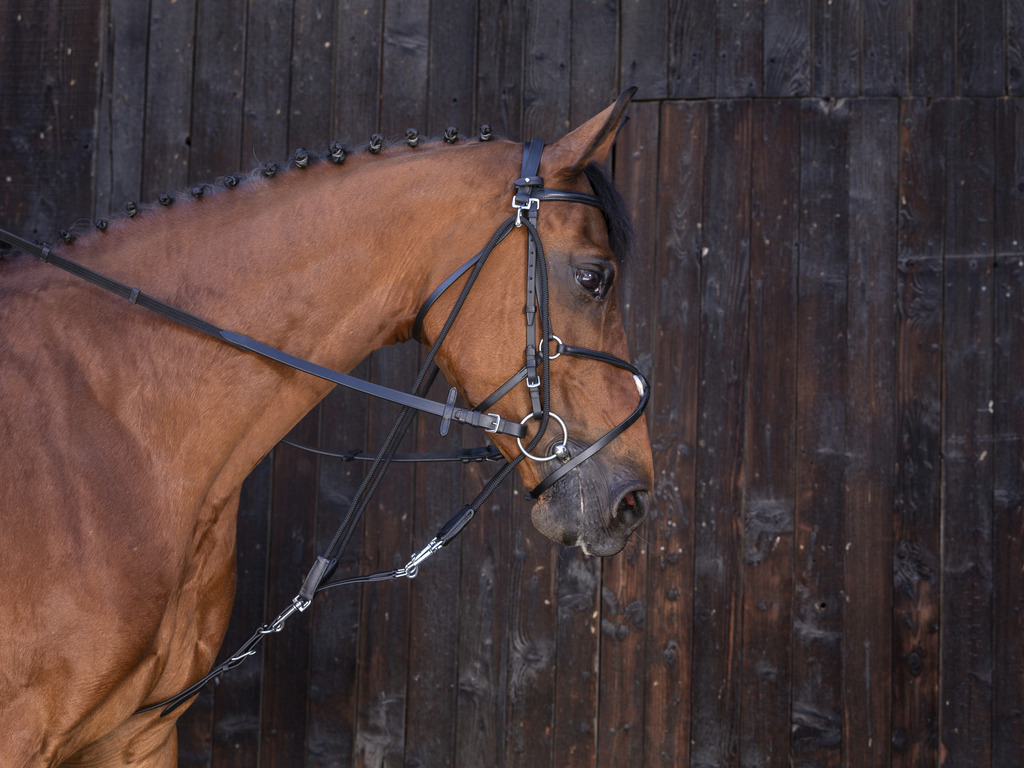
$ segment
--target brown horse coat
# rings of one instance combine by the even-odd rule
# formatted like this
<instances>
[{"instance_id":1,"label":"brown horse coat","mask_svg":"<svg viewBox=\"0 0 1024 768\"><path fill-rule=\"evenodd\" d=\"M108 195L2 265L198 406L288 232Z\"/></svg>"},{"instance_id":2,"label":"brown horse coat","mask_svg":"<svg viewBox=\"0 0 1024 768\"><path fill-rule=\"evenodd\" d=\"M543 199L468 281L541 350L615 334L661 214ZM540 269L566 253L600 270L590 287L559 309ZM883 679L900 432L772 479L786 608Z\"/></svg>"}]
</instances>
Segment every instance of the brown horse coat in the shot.
<instances>
[{"instance_id":1,"label":"brown horse coat","mask_svg":"<svg viewBox=\"0 0 1024 768\"><path fill-rule=\"evenodd\" d=\"M185 329L24 254L0 261L0 586L0 766L101 765L172 766L177 761L173 717L132 713L189 685L210 669L226 628L234 590L236 508L242 480L279 439L329 391L331 385ZM419 306L434 287L483 244L510 211L511 182L518 174L521 145L498 141L451 146L441 143L352 155L341 170L328 162L248 181L197 200L181 198L168 208L147 209L55 251L217 324L338 370L349 370L374 349L405 339ZM523 233L516 232L496 250L441 356L442 367L468 402L479 402L522 364ZM642 518L653 469L643 419L580 468L579 487L538 503L537 526L556 539L585 546L599 534L619 548ZM584 205L546 203L540 225L551 264L553 324L578 343L627 358L625 339L613 292L600 300L582 295L572 278L576 262L614 265L601 212ZM571 361L552 375L552 407L564 416L576 441L590 443L629 414L638 397L629 376L587 361ZM628 98L624 99L546 150L541 170L552 185L589 192L582 166L606 158ZM525 394L515 392L500 404L511 419L530 412ZM424 332L431 338L452 299L446 295L428 317ZM521 466L526 483L539 482L545 469L525 461ZM486 317L487 334L459 332L475 318ZM515 440L497 439L507 457L516 454Z\"/></svg>"}]
</instances>

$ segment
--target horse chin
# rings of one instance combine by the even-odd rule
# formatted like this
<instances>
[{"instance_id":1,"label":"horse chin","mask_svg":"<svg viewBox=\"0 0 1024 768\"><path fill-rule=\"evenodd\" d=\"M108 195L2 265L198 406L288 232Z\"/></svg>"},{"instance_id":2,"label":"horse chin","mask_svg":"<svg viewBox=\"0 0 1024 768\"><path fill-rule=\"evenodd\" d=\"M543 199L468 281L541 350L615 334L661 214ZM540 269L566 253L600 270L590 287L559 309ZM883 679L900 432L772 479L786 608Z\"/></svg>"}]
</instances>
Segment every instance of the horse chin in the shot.
<instances>
[{"instance_id":1,"label":"horse chin","mask_svg":"<svg viewBox=\"0 0 1024 768\"><path fill-rule=\"evenodd\" d=\"M562 478L542 494L532 511L532 521L537 530L556 543L568 546L579 546L586 555L603 556L614 555L623 549L631 535L645 520L649 505L649 492L644 488L641 473L629 467L611 466L601 460L601 456L594 456Z\"/></svg>"}]
</instances>

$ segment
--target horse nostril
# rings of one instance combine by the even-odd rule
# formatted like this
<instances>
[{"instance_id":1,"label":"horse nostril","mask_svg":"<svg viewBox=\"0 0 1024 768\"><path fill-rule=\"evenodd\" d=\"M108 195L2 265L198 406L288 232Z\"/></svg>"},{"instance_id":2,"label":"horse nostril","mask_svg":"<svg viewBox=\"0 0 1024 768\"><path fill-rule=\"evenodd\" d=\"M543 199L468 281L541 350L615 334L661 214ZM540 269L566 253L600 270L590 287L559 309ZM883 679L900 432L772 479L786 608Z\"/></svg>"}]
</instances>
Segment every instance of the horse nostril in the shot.
<instances>
[{"instance_id":1,"label":"horse nostril","mask_svg":"<svg viewBox=\"0 0 1024 768\"><path fill-rule=\"evenodd\" d=\"M648 494L645 490L635 489L627 492L621 497L613 514L613 518L628 526L638 525L647 516L647 504Z\"/></svg>"}]
</instances>

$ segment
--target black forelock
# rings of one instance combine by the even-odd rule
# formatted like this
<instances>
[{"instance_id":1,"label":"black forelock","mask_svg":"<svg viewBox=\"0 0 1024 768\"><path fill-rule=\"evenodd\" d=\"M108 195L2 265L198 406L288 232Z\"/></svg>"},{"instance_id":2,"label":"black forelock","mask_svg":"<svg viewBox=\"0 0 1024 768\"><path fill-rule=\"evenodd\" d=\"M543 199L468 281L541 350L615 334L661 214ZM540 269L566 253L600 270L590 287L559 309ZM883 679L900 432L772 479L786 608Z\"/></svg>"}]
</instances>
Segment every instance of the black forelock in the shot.
<instances>
[{"instance_id":1,"label":"black forelock","mask_svg":"<svg viewBox=\"0 0 1024 768\"><path fill-rule=\"evenodd\" d=\"M633 222L626 202L615 186L608 169L603 165L591 163L585 167L584 172L602 206L609 234L609 242L611 249L622 265L628 262L634 254L636 240Z\"/></svg>"}]
</instances>

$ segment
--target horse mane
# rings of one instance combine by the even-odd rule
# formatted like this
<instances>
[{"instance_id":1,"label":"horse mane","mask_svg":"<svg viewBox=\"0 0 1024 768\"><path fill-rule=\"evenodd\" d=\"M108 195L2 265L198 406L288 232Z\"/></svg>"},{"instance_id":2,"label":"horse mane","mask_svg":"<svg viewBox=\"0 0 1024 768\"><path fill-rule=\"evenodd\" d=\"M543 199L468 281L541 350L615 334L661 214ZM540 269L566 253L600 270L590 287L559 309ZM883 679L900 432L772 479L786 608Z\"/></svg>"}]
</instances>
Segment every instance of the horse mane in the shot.
<instances>
[{"instance_id":1,"label":"horse mane","mask_svg":"<svg viewBox=\"0 0 1024 768\"><path fill-rule=\"evenodd\" d=\"M633 258L636 248L636 234L632 218L627 203L615 186L609 169L605 166L592 162L585 167L584 172L602 206L609 235L609 245L623 267Z\"/></svg>"},{"instance_id":2,"label":"horse mane","mask_svg":"<svg viewBox=\"0 0 1024 768\"><path fill-rule=\"evenodd\" d=\"M434 147L466 143L457 128L449 127L441 137L422 137L413 129L407 130L404 138L387 139L379 133L373 134L368 142L354 146L335 141L318 151L311 151L301 147L295 150L287 161L258 164L248 172L228 175L214 181L196 184L184 192L160 194L156 201L145 203L128 202L120 215L98 218L94 220L81 219L57 234L65 244L71 244L79 235L106 230L112 223L135 217L140 213L174 207L179 202L187 203L222 195L238 188L242 189L282 174L292 174L321 164L334 164L344 169L347 160L349 166L367 161L378 155L393 156L395 150L421 151ZM583 171L602 205L612 251L622 266L631 260L636 248L635 228L626 202L615 186L609 168L597 163L590 163ZM481 128L477 141L486 142L499 139L485 123Z\"/></svg>"},{"instance_id":3,"label":"horse mane","mask_svg":"<svg viewBox=\"0 0 1024 768\"><path fill-rule=\"evenodd\" d=\"M218 197L231 190L241 190L255 183L323 164L333 164L342 169L360 161L378 156L394 156L394 150L404 149L419 151L436 147L467 142L455 127L449 127L441 137L423 137L414 129L407 130L404 138L386 138L380 133L373 134L368 142L355 146L336 141L331 142L321 150L308 150L299 146L285 162L259 163L247 172L234 173L209 182L197 183L185 191L161 193L156 200L143 203L132 201L127 203L124 210L116 214L95 219L79 219L66 229L60 230L57 237L65 244L72 244L79 236L97 231L105 231L111 224L135 217L141 213L158 211L162 208L172 208L178 203L187 203L210 197ZM496 138L486 123L481 129L478 140L484 142Z\"/></svg>"}]
</instances>

